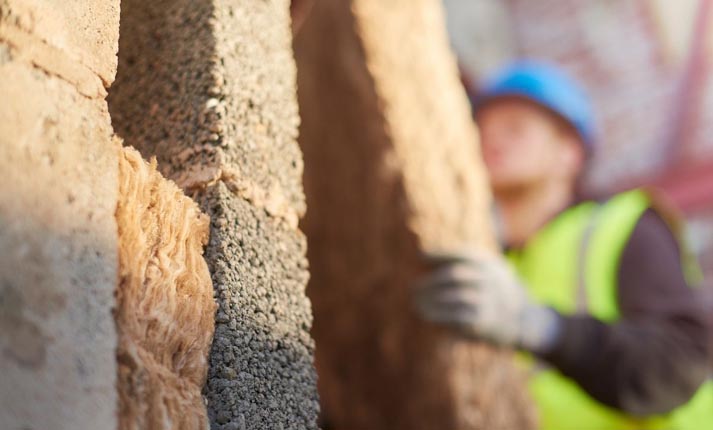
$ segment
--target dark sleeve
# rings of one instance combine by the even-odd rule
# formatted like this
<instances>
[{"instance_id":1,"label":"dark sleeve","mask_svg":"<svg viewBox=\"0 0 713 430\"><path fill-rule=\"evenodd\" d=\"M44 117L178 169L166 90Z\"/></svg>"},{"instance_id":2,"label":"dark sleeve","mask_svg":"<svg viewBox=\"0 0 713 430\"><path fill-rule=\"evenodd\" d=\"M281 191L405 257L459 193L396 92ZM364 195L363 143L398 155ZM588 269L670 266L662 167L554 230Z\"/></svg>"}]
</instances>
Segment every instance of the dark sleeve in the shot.
<instances>
[{"instance_id":1,"label":"dark sleeve","mask_svg":"<svg viewBox=\"0 0 713 430\"><path fill-rule=\"evenodd\" d=\"M542 357L576 382L595 399L602 403L633 415L644 416L665 413L687 402L708 375L709 369L708 346L709 334L704 310L700 305L699 292L687 285L684 277L677 243L664 221L651 209L642 216L623 252L618 275L618 299L621 317L617 322L608 324L586 315L562 316L562 329L554 347Z\"/></svg>"}]
</instances>

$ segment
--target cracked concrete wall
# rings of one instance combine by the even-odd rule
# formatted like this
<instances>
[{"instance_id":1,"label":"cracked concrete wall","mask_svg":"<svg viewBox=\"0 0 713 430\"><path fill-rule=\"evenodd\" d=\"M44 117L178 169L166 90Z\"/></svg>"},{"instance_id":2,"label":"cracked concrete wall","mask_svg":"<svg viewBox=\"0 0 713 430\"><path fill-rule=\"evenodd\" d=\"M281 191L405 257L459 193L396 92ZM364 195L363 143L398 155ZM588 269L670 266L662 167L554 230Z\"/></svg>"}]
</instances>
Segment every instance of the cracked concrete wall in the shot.
<instances>
[{"instance_id":1,"label":"cracked concrete wall","mask_svg":"<svg viewBox=\"0 0 713 430\"><path fill-rule=\"evenodd\" d=\"M306 160L305 187L309 209L303 226L310 242L311 280L308 291L314 307L314 336L317 343L316 358L325 427L337 429L532 429L533 416L521 375L515 370L509 353L459 339L423 323L413 314L410 286L423 269L419 255L424 250L478 246L495 248L495 241L489 218L489 195L466 97L459 83L456 62L449 51L441 6L437 0L343 0L318 2L295 40L301 118L300 143Z\"/></svg>"},{"instance_id":2,"label":"cracked concrete wall","mask_svg":"<svg viewBox=\"0 0 713 430\"><path fill-rule=\"evenodd\" d=\"M0 0L0 167L4 182L0 190L0 384L0 429L74 429L115 428L117 423L116 362L117 339L112 313L117 275L117 225L114 217L118 186L118 142L113 139L104 86L111 82L115 73L120 1L103 0L54 2L23 0Z\"/></svg>"},{"instance_id":3,"label":"cracked concrete wall","mask_svg":"<svg viewBox=\"0 0 713 430\"><path fill-rule=\"evenodd\" d=\"M212 429L314 429L319 406L313 360L313 342L310 337L311 307L304 290L308 278L305 238L296 225L306 208L301 182L302 158L296 141L299 122L295 91L295 65L292 57L289 0L250 1L244 0L162 0L158 1L126 0L122 2L118 76L108 99L115 131L129 144L139 149L144 157L157 156L159 170L190 194L210 217L210 238L206 252L218 308L207 382L204 390Z\"/></svg>"},{"instance_id":4,"label":"cracked concrete wall","mask_svg":"<svg viewBox=\"0 0 713 430\"><path fill-rule=\"evenodd\" d=\"M119 235L119 280L115 313L119 342L117 354L119 373L119 430L164 429L188 430L206 428L208 424L206 408L201 395L208 368L207 358L213 335L215 310L213 291L207 264L202 255L208 239L209 218L175 184L163 178L156 170L156 162L147 163L134 148L124 148L119 157L119 198L116 213Z\"/></svg>"}]
</instances>

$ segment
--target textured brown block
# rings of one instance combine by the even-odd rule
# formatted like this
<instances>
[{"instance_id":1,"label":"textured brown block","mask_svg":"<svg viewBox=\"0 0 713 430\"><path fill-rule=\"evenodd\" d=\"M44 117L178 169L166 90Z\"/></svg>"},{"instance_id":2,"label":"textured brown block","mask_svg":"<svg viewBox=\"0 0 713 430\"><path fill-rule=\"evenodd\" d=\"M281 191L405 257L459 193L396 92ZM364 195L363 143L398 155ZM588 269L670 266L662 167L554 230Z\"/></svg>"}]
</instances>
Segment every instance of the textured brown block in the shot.
<instances>
[{"instance_id":1,"label":"textured brown block","mask_svg":"<svg viewBox=\"0 0 713 430\"><path fill-rule=\"evenodd\" d=\"M3 180L0 190L0 376L0 429L77 429L116 428L117 400L116 389L116 334L112 313L117 273L117 228L114 216L117 198L118 143L113 141L106 101L83 96L74 85L43 70L26 61L22 51L33 46L15 46L0 40L0 170Z\"/></svg>"},{"instance_id":2,"label":"textured brown block","mask_svg":"<svg viewBox=\"0 0 713 430\"><path fill-rule=\"evenodd\" d=\"M0 0L0 35L11 26L24 34L3 34L8 37L30 35L33 45L45 47L62 52L67 61L86 68L101 79L107 88L111 83L116 73L119 32L119 0L63 0L59 1L37 0ZM37 51L34 60L40 63L49 63L54 70L57 64L46 51ZM31 48L23 37L19 42L27 51ZM49 72L57 73L57 69Z\"/></svg>"},{"instance_id":3,"label":"textured brown block","mask_svg":"<svg viewBox=\"0 0 713 430\"><path fill-rule=\"evenodd\" d=\"M520 375L514 370L509 353L459 339L421 322L412 311L410 286L423 269L419 256L422 251L445 248L496 247L489 217L490 197L478 151L476 134L454 60L448 47L441 8L436 0L401 1L345 0L318 2L295 41L301 118L300 141L305 157L305 186L309 210L303 226L308 236L312 279L308 292L312 300L315 319L313 334L317 343L316 359L325 422L337 429L527 429L532 417Z\"/></svg>"},{"instance_id":4,"label":"textured brown block","mask_svg":"<svg viewBox=\"0 0 713 430\"><path fill-rule=\"evenodd\" d=\"M119 281L115 314L119 338L118 358L119 376L118 384L120 405L119 428L123 430L158 429L197 429L207 426L207 414L201 395L208 368L207 358L214 330L214 314L216 308L208 266L203 258L203 248L208 240L209 218L200 212L198 206L173 183L163 178L156 170L155 160L149 165L133 148L125 148L119 158L119 198L116 216L119 232Z\"/></svg>"}]
</instances>

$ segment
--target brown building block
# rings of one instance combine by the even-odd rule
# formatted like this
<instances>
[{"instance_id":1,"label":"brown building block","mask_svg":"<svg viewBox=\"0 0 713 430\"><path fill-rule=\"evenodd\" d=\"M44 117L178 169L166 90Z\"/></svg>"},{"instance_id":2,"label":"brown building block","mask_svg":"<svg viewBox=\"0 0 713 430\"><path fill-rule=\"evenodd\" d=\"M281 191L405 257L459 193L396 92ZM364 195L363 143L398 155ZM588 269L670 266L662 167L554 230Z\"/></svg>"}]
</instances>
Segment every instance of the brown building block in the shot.
<instances>
[{"instance_id":1,"label":"brown building block","mask_svg":"<svg viewBox=\"0 0 713 430\"><path fill-rule=\"evenodd\" d=\"M0 0L0 40L5 36L18 42L27 50L25 38L15 39L27 35L32 38L32 45L42 45L62 52L71 63L84 66L101 79L106 87L110 85L116 73L119 32L119 0L63 0L59 1L37 0ZM38 62L46 62L49 58L46 52L37 51L35 58ZM22 34L10 32L14 29L20 30ZM56 73L56 69L49 72Z\"/></svg>"},{"instance_id":2,"label":"brown building block","mask_svg":"<svg viewBox=\"0 0 713 430\"><path fill-rule=\"evenodd\" d=\"M122 5L118 76L110 91L109 102L114 127L125 143L136 147L146 157L157 156L159 170L194 197L211 219L210 238L206 252L218 307L208 378L204 393L208 403L208 414L213 429L315 429L318 407L311 335L311 308L304 291L307 280L306 242L296 223L306 208L301 184L302 160L296 140L298 123L288 1L208 0L123 0Z\"/></svg>"},{"instance_id":3,"label":"brown building block","mask_svg":"<svg viewBox=\"0 0 713 430\"><path fill-rule=\"evenodd\" d=\"M315 316L313 334L317 343L316 359L325 424L337 429L525 429L531 427L532 415L520 374L513 368L510 354L456 338L420 321L412 312L411 285L423 269L419 255L424 250L496 247L489 217L489 194L465 95L459 84L456 64L448 48L442 13L437 0L399 1L345 0L318 2L295 40L301 118L300 141L305 157L305 188L310 209L303 225L308 236L312 279L309 289Z\"/></svg>"},{"instance_id":4,"label":"brown building block","mask_svg":"<svg viewBox=\"0 0 713 430\"><path fill-rule=\"evenodd\" d=\"M115 315L119 339L118 357L119 375L118 387L120 404L119 430L178 429L192 430L206 427L208 422L205 406L201 394L208 368L207 358L214 330L215 305L208 266L202 256L204 246L208 240L209 217L201 213L194 201L184 195L174 183L163 178L155 169L155 162L148 164L133 148L125 148L119 158L119 200L116 215L119 232L119 282Z\"/></svg>"},{"instance_id":5,"label":"brown building block","mask_svg":"<svg viewBox=\"0 0 713 430\"><path fill-rule=\"evenodd\" d=\"M112 314L117 273L117 227L114 217L118 191L117 166L118 143L113 139L106 101L83 96L74 85L24 61L23 51L33 46L16 47L0 40L0 167L3 183L0 187L0 376L0 429L76 429L117 428L116 360L117 339Z\"/></svg>"}]
</instances>

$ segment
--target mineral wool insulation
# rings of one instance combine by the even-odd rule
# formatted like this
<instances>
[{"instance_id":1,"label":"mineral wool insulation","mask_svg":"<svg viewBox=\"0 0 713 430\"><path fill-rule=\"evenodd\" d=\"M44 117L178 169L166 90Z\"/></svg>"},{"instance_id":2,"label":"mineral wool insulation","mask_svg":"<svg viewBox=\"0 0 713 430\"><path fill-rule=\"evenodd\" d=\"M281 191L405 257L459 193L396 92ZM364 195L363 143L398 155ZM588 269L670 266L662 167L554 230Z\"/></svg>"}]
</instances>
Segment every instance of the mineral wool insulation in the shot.
<instances>
[{"instance_id":1,"label":"mineral wool insulation","mask_svg":"<svg viewBox=\"0 0 713 430\"><path fill-rule=\"evenodd\" d=\"M156 170L156 161L146 162L134 148L124 148L119 157L119 199L116 213L119 235L119 281L115 314L119 339L118 353L119 430L161 429L204 429L208 422L206 410L201 394L208 370L207 357L214 330L215 305L209 270L202 254L208 239L209 218L174 183L162 177Z\"/></svg>"}]
</instances>

